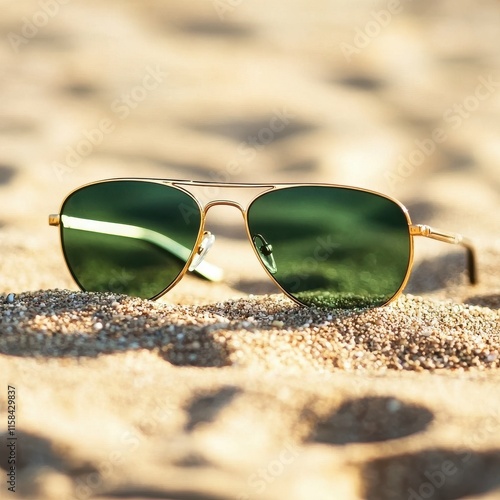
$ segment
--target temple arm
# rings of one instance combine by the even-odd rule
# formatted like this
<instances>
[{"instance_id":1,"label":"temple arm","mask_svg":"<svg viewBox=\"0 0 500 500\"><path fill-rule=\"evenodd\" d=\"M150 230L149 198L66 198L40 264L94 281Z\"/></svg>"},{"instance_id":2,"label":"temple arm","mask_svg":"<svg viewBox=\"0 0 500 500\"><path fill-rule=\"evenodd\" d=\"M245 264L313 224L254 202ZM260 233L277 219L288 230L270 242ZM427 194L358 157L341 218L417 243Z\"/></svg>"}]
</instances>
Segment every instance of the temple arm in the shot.
<instances>
[{"instance_id":1,"label":"temple arm","mask_svg":"<svg viewBox=\"0 0 500 500\"><path fill-rule=\"evenodd\" d=\"M165 235L150 229L132 225L94 220L63 215L50 215L48 224L56 226L62 223L65 228L124 237L141 240L156 246L173 255L183 261L187 262L191 254L191 250ZM224 273L219 267L204 261L197 266L195 272L205 278L211 281L220 281Z\"/></svg>"},{"instance_id":2,"label":"temple arm","mask_svg":"<svg viewBox=\"0 0 500 500\"><path fill-rule=\"evenodd\" d=\"M414 236L422 236L447 243L459 245L465 248L467 255L467 264L469 279L471 284L476 284L478 281L476 252L472 242L460 234L441 231L426 225L410 225L410 234Z\"/></svg>"}]
</instances>

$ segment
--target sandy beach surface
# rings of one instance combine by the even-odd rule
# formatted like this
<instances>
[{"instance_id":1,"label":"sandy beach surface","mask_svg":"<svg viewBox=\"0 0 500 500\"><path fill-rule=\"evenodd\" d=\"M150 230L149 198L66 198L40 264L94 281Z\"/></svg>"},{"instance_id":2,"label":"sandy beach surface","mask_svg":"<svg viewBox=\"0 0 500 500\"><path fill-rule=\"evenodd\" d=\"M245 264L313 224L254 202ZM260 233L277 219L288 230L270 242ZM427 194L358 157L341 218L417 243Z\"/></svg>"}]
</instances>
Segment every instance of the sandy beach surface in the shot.
<instances>
[{"instance_id":1,"label":"sandy beach surface","mask_svg":"<svg viewBox=\"0 0 500 500\"><path fill-rule=\"evenodd\" d=\"M339 500L500 499L500 5L498 1L322 0L140 0L0 0L0 447L0 499L51 500L104 499L239 500ZM224 269L224 282L210 283L189 275L157 302L110 294L79 292L65 266L56 229L47 224L71 189L98 179L132 176L239 182L323 182L358 186L392 195L407 205L413 221L468 235L477 248L480 283L468 285L464 253L459 247L416 238L415 267L404 295L388 307L348 314L300 307L280 293L257 262L245 234L240 213L229 206L211 209L206 225L217 237L208 259ZM245 204L247 194L239 190L229 196ZM215 193L199 190L199 197L206 202Z\"/></svg>"}]
</instances>

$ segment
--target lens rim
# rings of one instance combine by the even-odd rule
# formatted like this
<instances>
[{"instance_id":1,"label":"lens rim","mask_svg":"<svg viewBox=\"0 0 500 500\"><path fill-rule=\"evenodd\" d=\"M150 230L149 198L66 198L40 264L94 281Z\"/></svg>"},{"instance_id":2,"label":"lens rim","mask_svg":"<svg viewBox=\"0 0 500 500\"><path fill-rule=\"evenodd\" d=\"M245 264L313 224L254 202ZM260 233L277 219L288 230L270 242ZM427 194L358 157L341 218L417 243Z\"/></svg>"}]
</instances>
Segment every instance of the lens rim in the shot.
<instances>
[{"instance_id":1,"label":"lens rim","mask_svg":"<svg viewBox=\"0 0 500 500\"><path fill-rule=\"evenodd\" d=\"M106 184L125 182L131 182L149 184L154 184L172 188L182 192L189 196L194 202L200 214L200 225L194 246L191 250L189 257L184 266L177 276L174 281L157 294L145 300L156 300L165 294L177 284L181 280L188 270L190 265L203 238L206 214L198 199L191 193L182 187L167 180L143 178L114 178L101 180L85 184L76 188L67 194L60 206L59 212L60 216L64 214L64 208L69 199L76 193L92 186ZM82 285L74 273L70 265L64 244L63 232L65 227L61 222L59 225L59 242L66 266L70 273L74 281L83 292L89 292ZM111 292L102 292L105 293L113 293Z\"/></svg>"},{"instance_id":2,"label":"lens rim","mask_svg":"<svg viewBox=\"0 0 500 500\"><path fill-rule=\"evenodd\" d=\"M407 208L400 201L393 197L373 190L357 187L336 184L306 183L300 183L296 184L276 184L261 192L250 201L243 213L247 235L249 241L256 257L259 262L268 276L285 295L298 304L309 308L314 307L303 302L295 297L285 289L280 284L262 261L255 246L252 241L252 236L250 230L248 214L253 204L262 197L272 192L303 187L312 187L348 190L367 193L387 200L397 205L404 215L407 223L406 229L409 241L409 251L407 267L404 279L398 290L384 303L375 307L383 307L398 299L401 295L409 280L414 260L414 239L410 229L412 222ZM355 309L346 309L348 311ZM373 308L369 306L367 309Z\"/></svg>"}]
</instances>

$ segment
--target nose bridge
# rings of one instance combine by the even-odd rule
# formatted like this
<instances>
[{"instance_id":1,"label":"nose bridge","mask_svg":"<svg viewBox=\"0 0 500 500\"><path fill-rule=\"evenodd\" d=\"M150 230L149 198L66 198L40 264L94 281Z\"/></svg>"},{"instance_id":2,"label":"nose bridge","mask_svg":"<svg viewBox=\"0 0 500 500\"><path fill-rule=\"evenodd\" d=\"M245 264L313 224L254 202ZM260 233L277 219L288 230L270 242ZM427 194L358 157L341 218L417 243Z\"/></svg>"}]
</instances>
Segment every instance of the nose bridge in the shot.
<instances>
[{"instance_id":1,"label":"nose bridge","mask_svg":"<svg viewBox=\"0 0 500 500\"><path fill-rule=\"evenodd\" d=\"M219 199L221 200L215 200L211 201L205 205L204 210L204 214L206 215L211 208L215 206L229 206L237 208L241 212L244 217L245 213L245 208L239 203L235 201L231 200L223 199Z\"/></svg>"}]
</instances>

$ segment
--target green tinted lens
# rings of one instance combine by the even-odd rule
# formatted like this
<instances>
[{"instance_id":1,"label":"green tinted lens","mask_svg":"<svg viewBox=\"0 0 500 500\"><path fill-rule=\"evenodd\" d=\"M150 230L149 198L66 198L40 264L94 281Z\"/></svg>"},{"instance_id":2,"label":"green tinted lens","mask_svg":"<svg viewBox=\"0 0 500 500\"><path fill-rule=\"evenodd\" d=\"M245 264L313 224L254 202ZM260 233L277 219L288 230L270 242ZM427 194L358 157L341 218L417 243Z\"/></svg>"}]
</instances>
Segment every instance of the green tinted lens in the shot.
<instances>
[{"instance_id":1,"label":"green tinted lens","mask_svg":"<svg viewBox=\"0 0 500 500\"><path fill-rule=\"evenodd\" d=\"M248 224L253 243L263 264L281 287L297 300L306 305L345 309L360 307L374 307L386 304L399 290L407 275L411 252L411 243L406 215L398 204L380 195L348 188L306 186L280 189L266 193L254 200L248 211Z\"/></svg>"},{"instance_id":2,"label":"green tinted lens","mask_svg":"<svg viewBox=\"0 0 500 500\"><path fill-rule=\"evenodd\" d=\"M107 291L132 295L144 298L151 298L159 294L176 280L183 269L195 245L201 225L201 213L196 201L186 193L176 188L150 182L130 181L111 181L84 187L73 193L66 199L61 212L61 237L67 264L75 279L82 289L89 291Z\"/></svg>"}]
</instances>

